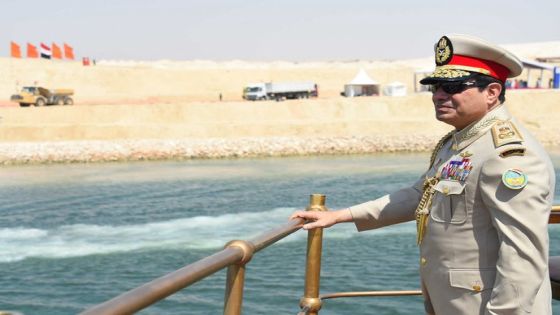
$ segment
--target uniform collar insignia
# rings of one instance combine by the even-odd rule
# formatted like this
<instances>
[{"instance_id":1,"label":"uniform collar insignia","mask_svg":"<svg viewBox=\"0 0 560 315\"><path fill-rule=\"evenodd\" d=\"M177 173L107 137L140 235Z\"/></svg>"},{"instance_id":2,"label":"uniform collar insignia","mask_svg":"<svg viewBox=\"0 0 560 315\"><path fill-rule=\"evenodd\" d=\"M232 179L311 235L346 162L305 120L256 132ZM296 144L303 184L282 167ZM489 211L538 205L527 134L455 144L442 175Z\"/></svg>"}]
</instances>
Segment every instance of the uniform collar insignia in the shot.
<instances>
[{"instance_id":1,"label":"uniform collar insignia","mask_svg":"<svg viewBox=\"0 0 560 315\"><path fill-rule=\"evenodd\" d=\"M493 124L500 120L508 120L512 118L506 107L502 105L499 105L491 111L478 121L477 121L457 132L453 136L453 148L456 150L461 150L465 148L471 144L487 132L489 131Z\"/></svg>"},{"instance_id":2,"label":"uniform collar insignia","mask_svg":"<svg viewBox=\"0 0 560 315\"><path fill-rule=\"evenodd\" d=\"M462 151L459 155L464 158L465 158L469 157L473 155L471 152L467 151L463 152Z\"/></svg>"}]
</instances>

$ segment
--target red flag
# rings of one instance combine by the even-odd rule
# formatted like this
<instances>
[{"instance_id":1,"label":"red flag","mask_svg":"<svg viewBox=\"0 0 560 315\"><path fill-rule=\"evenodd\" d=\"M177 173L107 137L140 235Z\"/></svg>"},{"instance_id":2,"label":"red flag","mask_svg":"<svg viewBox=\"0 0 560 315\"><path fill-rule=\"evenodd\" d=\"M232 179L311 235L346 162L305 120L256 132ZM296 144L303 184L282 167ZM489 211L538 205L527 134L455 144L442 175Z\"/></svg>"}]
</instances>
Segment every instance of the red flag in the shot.
<instances>
[{"instance_id":1,"label":"red flag","mask_svg":"<svg viewBox=\"0 0 560 315\"><path fill-rule=\"evenodd\" d=\"M64 55L66 59L74 60L74 55L73 48L67 44L65 42L63 46L64 48Z\"/></svg>"},{"instance_id":2,"label":"red flag","mask_svg":"<svg viewBox=\"0 0 560 315\"><path fill-rule=\"evenodd\" d=\"M27 57L30 58L38 58L38 52L36 46L35 46L31 44L27 43Z\"/></svg>"},{"instance_id":3,"label":"red flag","mask_svg":"<svg viewBox=\"0 0 560 315\"><path fill-rule=\"evenodd\" d=\"M82 61L83 66L88 66L90 65L90 61L89 57L84 57L83 56Z\"/></svg>"},{"instance_id":4,"label":"red flag","mask_svg":"<svg viewBox=\"0 0 560 315\"><path fill-rule=\"evenodd\" d=\"M12 41L11 44L11 57L16 58L21 58L21 51L20 46L16 43Z\"/></svg>"},{"instance_id":5,"label":"red flag","mask_svg":"<svg viewBox=\"0 0 560 315\"><path fill-rule=\"evenodd\" d=\"M57 59L62 59L62 52L60 47L54 43L52 43L52 58Z\"/></svg>"}]
</instances>

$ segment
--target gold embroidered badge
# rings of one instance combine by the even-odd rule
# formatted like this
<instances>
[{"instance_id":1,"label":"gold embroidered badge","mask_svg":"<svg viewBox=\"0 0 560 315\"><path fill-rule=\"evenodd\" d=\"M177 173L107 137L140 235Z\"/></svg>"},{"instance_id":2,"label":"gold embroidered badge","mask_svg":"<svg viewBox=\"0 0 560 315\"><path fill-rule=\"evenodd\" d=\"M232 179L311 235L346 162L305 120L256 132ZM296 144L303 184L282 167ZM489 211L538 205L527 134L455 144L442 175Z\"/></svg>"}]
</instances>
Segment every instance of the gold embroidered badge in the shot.
<instances>
[{"instance_id":1,"label":"gold embroidered badge","mask_svg":"<svg viewBox=\"0 0 560 315\"><path fill-rule=\"evenodd\" d=\"M443 65L447 64L451 59L453 52L453 48L451 43L449 39L445 36L443 36L438 42L438 43L435 48L435 55L436 65L440 66Z\"/></svg>"},{"instance_id":2,"label":"gold embroidered badge","mask_svg":"<svg viewBox=\"0 0 560 315\"><path fill-rule=\"evenodd\" d=\"M471 73L467 71L459 69L451 68L447 66L443 66L441 67L437 67L431 76L431 77L438 78L459 78L469 76Z\"/></svg>"}]
</instances>

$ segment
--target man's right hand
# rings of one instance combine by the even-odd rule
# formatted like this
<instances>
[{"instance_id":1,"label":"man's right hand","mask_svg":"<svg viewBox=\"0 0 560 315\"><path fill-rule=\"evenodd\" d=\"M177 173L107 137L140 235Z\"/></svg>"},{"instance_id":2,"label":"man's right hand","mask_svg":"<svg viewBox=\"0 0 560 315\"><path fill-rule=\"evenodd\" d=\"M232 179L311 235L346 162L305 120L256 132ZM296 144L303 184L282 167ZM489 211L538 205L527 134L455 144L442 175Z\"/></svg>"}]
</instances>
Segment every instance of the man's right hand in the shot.
<instances>
[{"instance_id":1,"label":"man's right hand","mask_svg":"<svg viewBox=\"0 0 560 315\"><path fill-rule=\"evenodd\" d=\"M297 211L293 213L290 217L290 219L301 218L312 222L307 223L302 226L303 229L307 230L315 228L327 228L339 223L345 222L349 222L353 221L351 213L349 209L342 209L344 210L330 211Z\"/></svg>"}]
</instances>

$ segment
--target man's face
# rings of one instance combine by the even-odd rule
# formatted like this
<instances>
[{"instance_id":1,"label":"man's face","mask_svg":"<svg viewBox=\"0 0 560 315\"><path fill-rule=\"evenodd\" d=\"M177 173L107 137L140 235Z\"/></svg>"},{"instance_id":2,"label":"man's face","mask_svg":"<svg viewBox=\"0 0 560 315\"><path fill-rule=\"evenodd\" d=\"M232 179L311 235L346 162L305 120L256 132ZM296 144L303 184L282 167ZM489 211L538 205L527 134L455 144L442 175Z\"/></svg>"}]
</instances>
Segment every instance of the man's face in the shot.
<instances>
[{"instance_id":1,"label":"man's face","mask_svg":"<svg viewBox=\"0 0 560 315\"><path fill-rule=\"evenodd\" d=\"M444 83L431 86L433 94L432 99L435 107L436 119L453 126L459 130L480 119L491 109L487 96L486 89L480 91L473 80L464 82L451 83L454 87L448 88L443 86L450 83Z\"/></svg>"}]
</instances>

